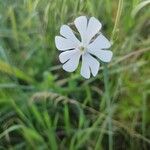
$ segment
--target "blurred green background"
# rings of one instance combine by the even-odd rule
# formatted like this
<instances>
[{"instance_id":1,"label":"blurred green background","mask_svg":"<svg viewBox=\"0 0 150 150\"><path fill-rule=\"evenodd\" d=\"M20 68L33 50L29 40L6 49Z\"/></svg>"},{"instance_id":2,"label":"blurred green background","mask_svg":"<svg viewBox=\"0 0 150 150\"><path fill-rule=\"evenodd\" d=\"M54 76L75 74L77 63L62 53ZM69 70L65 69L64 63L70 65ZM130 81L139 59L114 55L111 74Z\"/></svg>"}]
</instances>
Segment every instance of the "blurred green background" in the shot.
<instances>
[{"instance_id":1,"label":"blurred green background","mask_svg":"<svg viewBox=\"0 0 150 150\"><path fill-rule=\"evenodd\" d=\"M20 150L24 149L41 150L114 150L150 150L150 65L150 0L65 0L0 0L0 150ZM112 50L114 54L112 62L107 65L101 65L101 69L96 77L86 80L80 76L79 68L76 72L70 74L62 70L58 57L59 53L55 46L54 37L59 34L60 25L70 23L79 15L94 16L100 20L103 26L102 31L106 37L113 42Z\"/></svg>"}]
</instances>

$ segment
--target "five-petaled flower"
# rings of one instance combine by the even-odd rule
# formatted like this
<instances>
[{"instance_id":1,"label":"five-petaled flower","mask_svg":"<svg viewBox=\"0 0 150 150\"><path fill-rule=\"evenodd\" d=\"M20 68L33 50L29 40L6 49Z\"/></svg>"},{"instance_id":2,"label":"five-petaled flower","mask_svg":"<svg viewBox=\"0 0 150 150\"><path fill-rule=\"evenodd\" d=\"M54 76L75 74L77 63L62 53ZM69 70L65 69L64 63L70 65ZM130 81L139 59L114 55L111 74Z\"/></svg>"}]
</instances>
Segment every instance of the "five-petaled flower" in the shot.
<instances>
[{"instance_id":1,"label":"five-petaled flower","mask_svg":"<svg viewBox=\"0 0 150 150\"><path fill-rule=\"evenodd\" d=\"M110 62L113 54L112 51L106 49L110 48L111 45L109 41L105 38L101 32L100 34L100 30L102 26L100 22L94 17L92 17L88 20L85 16L81 16L77 18L76 18L74 22L74 24L76 28L80 34L81 38L81 41L77 39L71 28L67 25L62 25L60 32L61 36L56 36L55 39L55 43L58 50L63 51L59 56L59 59L62 64L63 62L63 69L68 72L72 72L76 70L78 66L80 58L82 58L82 63L80 72L83 77L87 79L91 77L90 76L91 72L93 76L96 76L98 72L100 65L99 61L94 57L98 57L101 61L106 62Z\"/></svg>"}]
</instances>

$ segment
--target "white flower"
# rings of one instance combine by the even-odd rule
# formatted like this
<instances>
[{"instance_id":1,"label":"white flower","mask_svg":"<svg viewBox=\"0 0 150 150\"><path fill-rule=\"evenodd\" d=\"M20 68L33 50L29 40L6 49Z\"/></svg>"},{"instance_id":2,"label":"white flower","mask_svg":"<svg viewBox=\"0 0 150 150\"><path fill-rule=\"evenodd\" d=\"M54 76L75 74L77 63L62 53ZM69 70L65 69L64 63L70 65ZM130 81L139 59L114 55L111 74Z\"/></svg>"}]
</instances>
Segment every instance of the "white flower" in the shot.
<instances>
[{"instance_id":1,"label":"white flower","mask_svg":"<svg viewBox=\"0 0 150 150\"><path fill-rule=\"evenodd\" d=\"M88 20L85 16L81 16L77 18L76 18L74 22L75 26L80 34L81 36L81 41L78 40L72 30L68 25L62 25L60 32L61 36L56 36L55 39L56 46L58 50L63 51L59 56L59 59L62 64L63 62L63 69L68 72L72 72L76 70L78 66L80 58L82 57L82 61L81 70L80 72L83 77L87 79L91 77L90 76L91 72L93 76L96 76L98 72L100 65L100 64L95 57L99 58L101 61L106 62L110 62L113 54L110 50L105 50L109 48L110 48L111 44L110 43L101 33L97 35L99 32L102 26L101 24L96 18L92 17Z\"/></svg>"}]
</instances>

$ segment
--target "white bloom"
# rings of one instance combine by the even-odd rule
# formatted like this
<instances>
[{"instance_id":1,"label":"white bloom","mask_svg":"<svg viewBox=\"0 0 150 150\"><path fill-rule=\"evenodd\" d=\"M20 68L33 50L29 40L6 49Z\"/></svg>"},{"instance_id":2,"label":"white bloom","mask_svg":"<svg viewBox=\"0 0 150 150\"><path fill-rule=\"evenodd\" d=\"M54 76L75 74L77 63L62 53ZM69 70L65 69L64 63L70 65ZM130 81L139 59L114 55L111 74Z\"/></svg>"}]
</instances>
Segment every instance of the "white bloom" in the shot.
<instances>
[{"instance_id":1,"label":"white bloom","mask_svg":"<svg viewBox=\"0 0 150 150\"><path fill-rule=\"evenodd\" d=\"M96 18L92 17L88 20L85 16L81 16L77 18L76 18L74 22L75 26L80 34L81 37L81 41L78 40L72 30L68 25L62 25L60 32L61 36L56 36L55 39L56 46L58 50L63 51L59 56L59 59L62 64L63 62L63 69L68 72L72 72L76 70L78 66L80 58L82 57L81 74L84 78L90 78L90 76L91 72L93 76L96 76L98 72L100 65L100 64L95 57L99 58L101 61L106 62L110 62L113 54L110 50L105 50L109 48L110 48L111 44L110 43L102 34L98 35L97 35L99 32L102 26L101 24ZM94 41L93 39L94 36Z\"/></svg>"}]
</instances>

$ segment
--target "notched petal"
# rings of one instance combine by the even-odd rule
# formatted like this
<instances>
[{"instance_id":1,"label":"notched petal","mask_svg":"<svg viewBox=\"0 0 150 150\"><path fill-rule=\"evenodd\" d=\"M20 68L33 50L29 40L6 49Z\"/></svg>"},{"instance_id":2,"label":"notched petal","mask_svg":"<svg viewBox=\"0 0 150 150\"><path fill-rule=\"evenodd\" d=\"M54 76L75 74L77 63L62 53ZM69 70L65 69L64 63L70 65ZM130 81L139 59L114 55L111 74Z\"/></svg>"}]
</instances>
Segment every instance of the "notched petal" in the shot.
<instances>
[{"instance_id":1,"label":"notched petal","mask_svg":"<svg viewBox=\"0 0 150 150\"><path fill-rule=\"evenodd\" d=\"M79 16L81 17L76 18L74 22L75 25L79 33L80 33L82 42L85 43L86 41L87 36L86 38L87 24L87 17L85 16Z\"/></svg>"},{"instance_id":2,"label":"notched petal","mask_svg":"<svg viewBox=\"0 0 150 150\"><path fill-rule=\"evenodd\" d=\"M62 25L60 30L60 34L63 36L76 44L79 44L81 42L76 38L75 34L74 34L72 29L67 25Z\"/></svg>"},{"instance_id":3,"label":"notched petal","mask_svg":"<svg viewBox=\"0 0 150 150\"><path fill-rule=\"evenodd\" d=\"M64 63L73 57L76 52L77 54L77 50L72 50L63 52L59 55L59 59L61 63Z\"/></svg>"},{"instance_id":4,"label":"notched petal","mask_svg":"<svg viewBox=\"0 0 150 150\"><path fill-rule=\"evenodd\" d=\"M89 53L99 58L101 61L106 62L110 62L112 58L113 54L112 51L108 50L103 50L96 49L92 50L88 50Z\"/></svg>"},{"instance_id":5,"label":"notched petal","mask_svg":"<svg viewBox=\"0 0 150 150\"><path fill-rule=\"evenodd\" d=\"M68 72L72 72L76 70L78 66L81 54L80 52L76 52L63 66L63 69Z\"/></svg>"},{"instance_id":6,"label":"notched petal","mask_svg":"<svg viewBox=\"0 0 150 150\"><path fill-rule=\"evenodd\" d=\"M91 78L90 77L90 71L94 77L95 76L96 76L99 70L100 64L94 57L87 53L88 54L83 55L82 57L82 61L81 72L80 72L83 77L87 79Z\"/></svg>"},{"instance_id":7,"label":"notched petal","mask_svg":"<svg viewBox=\"0 0 150 150\"><path fill-rule=\"evenodd\" d=\"M76 48L77 45L73 42L68 39L66 39L60 36L56 36L55 38L55 42L57 49L63 51Z\"/></svg>"},{"instance_id":8,"label":"notched petal","mask_svg":"<svg viewBox=\"0 0 150 150\"><path fill-rule=\"evenodd\" d=\"M94 49L92 50L97 49L107 49L111 47L111 43L110 42L104 35L100 34L91 44L89 44L88 48L90 49Z\"/></svg>"},{"instance_id":9,"label":"notched petal","mask_svg":"<svg viewBox=\"0 0 150 150\"><path fill-rule=\"evenodd\" d=\"M87 29L87 44L89 44L91 40L100 30L102 26L102 25L99 21L99 20L94 17L91 17L89 20L89 21Z\"/></svg>"}]
</instances>

